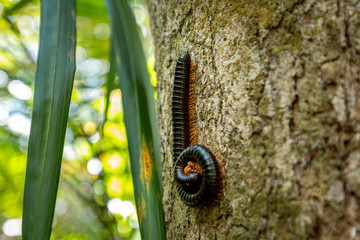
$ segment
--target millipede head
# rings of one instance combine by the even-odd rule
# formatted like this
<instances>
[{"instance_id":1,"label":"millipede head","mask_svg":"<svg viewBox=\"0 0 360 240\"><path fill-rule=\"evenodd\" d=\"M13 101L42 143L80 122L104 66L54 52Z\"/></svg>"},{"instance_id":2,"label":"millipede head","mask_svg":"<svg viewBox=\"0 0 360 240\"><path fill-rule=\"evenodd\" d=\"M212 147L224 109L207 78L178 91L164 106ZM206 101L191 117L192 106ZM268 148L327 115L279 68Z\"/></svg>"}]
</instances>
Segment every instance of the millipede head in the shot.
<instances>
[{"instance_id":1,"label":"millipede head","mask_svg":"<svg viewBox=\"0 0 360 240\"><path fill-rule=\"evenodd\" d=\"M188 160L187 165L184 169L185 176L186 174L187 176L191 174L192 173L200 173L198 174L203 175L203 173L202 168L199 162L193 161L189 161Z\"/></svg>"},{"instance_id":2,"label":"millipede head","mask_svg":"<svg viewBox=\"0 0 360 240\"><path fill-rule=\"evenodd\" d=\"M188 147L181 153L174 166L174 174L177 187L180 197L185 203L191 206L197 206L210 205L214 200L215 202L222 185L221 172L218 163L214 156L206 147L199 145L193 145ZM185 169L190 165L194 165L193 172L190 171L188 175L185 173ZM201 171L195 169L198 164L201 168Z\"/></svg>"}]
</instances>

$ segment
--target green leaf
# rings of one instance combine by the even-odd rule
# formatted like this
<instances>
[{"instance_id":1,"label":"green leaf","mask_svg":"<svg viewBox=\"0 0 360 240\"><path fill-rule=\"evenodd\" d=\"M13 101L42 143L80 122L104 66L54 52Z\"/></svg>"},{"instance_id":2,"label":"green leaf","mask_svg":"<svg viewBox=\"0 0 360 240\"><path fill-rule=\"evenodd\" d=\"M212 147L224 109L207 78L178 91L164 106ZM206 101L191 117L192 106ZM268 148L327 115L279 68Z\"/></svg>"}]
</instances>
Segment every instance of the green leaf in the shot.
<instances>
[{"instance_id":1,"label":"green leaf","mask_svg":"<svg viewBox=\"0 0 360 240\"><path fill-rule=\"evenodd\" d=\"M134 16L126 0L106 0L107 7L110 17L113 34L112 39L114 48L117 67L122 95L123 109L128 141L130 158L134 187L135 198L142 239L165 239L162 204L160 144L153 91L146 65L146 61Z\"/></svg>"},{"instance_id":2,"label":"green leaf","mask_svg":"<svg viewBox=\"0 0 360 240\"><path fill-rule=\"evenodd\" d=\"M33 107L31 129L28 150L28 154L25 187L23 213L23 240L33 239L41 240L50 238L53 217L59 179L65 134L74 76L75 70L75 5L74 0L47 0L41 2L41 24L39 50L35 85L34 102Z\"/></svg>"},{"instance_id":3,"label":"green leaf","mask_svg":"<svg viewBox=\"0 0 360 240\"><path fill-rule=\"evenodd\" d=\"M104 22L108 21L104 2L102 1L95 0L91 1L87 0L77 0L77 15L80 16L84 16L96 21Z\"/></svg>"},{"instance_id":4,"label":"green leaf","mask_svg":"<svg viewBox=\"0 0 360 240\"><path fill-rule=\"evenodd\" d=\"M9 15L13 15L13 13L22 8L29 3L33 1L34 0L22 0L20 1L15 4L9 9L5 9L2 17L8 19Z\"/></svg>"}]
</instances>

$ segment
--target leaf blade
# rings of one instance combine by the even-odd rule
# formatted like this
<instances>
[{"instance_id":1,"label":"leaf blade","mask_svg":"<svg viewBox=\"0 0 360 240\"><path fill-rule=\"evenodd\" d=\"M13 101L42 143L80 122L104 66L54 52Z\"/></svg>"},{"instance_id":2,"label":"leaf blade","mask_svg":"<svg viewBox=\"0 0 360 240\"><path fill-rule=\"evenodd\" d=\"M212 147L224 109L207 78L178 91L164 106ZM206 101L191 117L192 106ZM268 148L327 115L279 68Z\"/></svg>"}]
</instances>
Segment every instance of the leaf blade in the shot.
<instances>
[{"instance_id":1,"label":"leaf blade","mask_svg":"<svg viewBox=\"0 0 360 240\"><path fill-rule=\"evenodd\" d=\"M31 129L29 143L24 196L23 215L23 239L47 239L50 237L60 171L67 119L75 70L75 5L74 0L50 0L41 2L41 22L39 51L35 87L34 100Z\"/></svg>"},{"instance_id":2,"label":"leaf blade","mask_svg":"<svg viewBox=\"0 0 360 240\"><path fill-rule=\"evenodd\" d=\"M145 56L143 51L134 16L129 6L127 1L106 0L106 4L108 10L113 31L113 42L115 50L117 69L120 81L120 87L122 94L124 117L128 140L132 175L133 178L135 198L142 239L165 239L165 235L163 219L162 203L160 143L158 130L153 91L146 65Z\"/></svg>"}]
</instances>

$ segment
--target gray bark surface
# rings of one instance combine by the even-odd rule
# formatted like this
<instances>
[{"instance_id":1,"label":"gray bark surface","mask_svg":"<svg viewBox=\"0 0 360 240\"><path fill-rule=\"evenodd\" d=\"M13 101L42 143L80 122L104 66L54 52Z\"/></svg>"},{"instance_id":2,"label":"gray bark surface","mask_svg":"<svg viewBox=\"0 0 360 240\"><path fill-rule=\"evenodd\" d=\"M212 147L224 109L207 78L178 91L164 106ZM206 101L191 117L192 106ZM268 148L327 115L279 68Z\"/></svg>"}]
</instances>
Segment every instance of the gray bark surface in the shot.
<instances>
[{"instance_id":1,"label":"gray bark surface","mask_svg":"<svg viewBox=\"0 0 360 240\"><path fill-rule=\"evenodd\" d=\"M149 8L155 45L159 118L163 167L164 209L167 239L360 239L360 4L359 0L347 1L338 0L274 1L218 1L214 0L200 1L150 0ZM173 180L171 100L175 65L178 57L187 50L198 67L196 72L197 128L199 142L215 152L225 164L225 187L220 202L214 206L202 208L190 208L179 199Z\"/></svg>"}]
</instances>

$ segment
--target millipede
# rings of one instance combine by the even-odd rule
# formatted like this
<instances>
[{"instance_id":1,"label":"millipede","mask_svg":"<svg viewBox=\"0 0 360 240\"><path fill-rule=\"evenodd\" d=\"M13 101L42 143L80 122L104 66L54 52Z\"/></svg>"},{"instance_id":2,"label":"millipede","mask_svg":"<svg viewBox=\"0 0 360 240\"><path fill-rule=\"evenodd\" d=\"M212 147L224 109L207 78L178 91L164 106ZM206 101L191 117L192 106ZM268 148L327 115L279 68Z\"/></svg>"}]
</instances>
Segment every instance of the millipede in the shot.
<instances>
[{"instance_id":1,"label":"millipede","mask_svg":"<svg viewBox=\"0 0 360 240\"><path fill-rule=\"evenodd\" d=\"M176 64L174 81L172 105L173 127L173 149L174 173L174 177L177 189L181 199L187 204L191 206L199 206L208 205L217 200L222 187L222 175L219 163L212 152L207 148L197 143L196 125L195 96L195 76L196 64L192 62L189 53L183 53L179 58Z\"/></svg>"}]
</instances>

